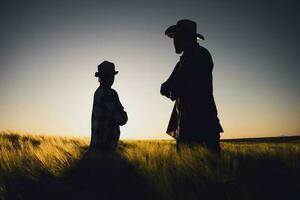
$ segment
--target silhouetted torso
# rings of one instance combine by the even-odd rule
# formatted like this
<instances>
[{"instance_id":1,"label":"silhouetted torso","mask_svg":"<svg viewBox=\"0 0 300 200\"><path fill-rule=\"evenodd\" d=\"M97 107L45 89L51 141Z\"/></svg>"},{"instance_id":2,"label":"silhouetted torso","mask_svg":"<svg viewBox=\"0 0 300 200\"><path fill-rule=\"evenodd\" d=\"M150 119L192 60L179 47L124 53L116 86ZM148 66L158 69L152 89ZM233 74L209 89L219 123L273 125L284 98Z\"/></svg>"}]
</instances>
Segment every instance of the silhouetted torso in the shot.
<instances>
[{"instance_id":1,"label":"silhouetted torso","mask_svg":"<svg viewBox=\"0 0 300 200\"><path fill-rule=\"evenodd\" d=\"M224 132L217 116L217 111L213 95L212 78L213 62L210 53L203 47L197 44L190 51L184 52L168 80L164 83L166 88L170 91L171 98L176 100L168 128L167 133L180 140L200 141L209 134Z\"/></svg>"},{"instance_id":2,"label":"silhouetted torso","mask_svg":"<svg viewBox=\"0 0 300 200\"><path fill-rule=\"evenodd\" d=\"M127 121L127 115L124 109L119 100L118 95L116 91L109 87L99 86L94 95L94 101L92 115L92 129L91 148L101 148L105 149L114 148L117 144L120 135L120 131L119 126L124 125Z\"/></svg>"}]
</instances>

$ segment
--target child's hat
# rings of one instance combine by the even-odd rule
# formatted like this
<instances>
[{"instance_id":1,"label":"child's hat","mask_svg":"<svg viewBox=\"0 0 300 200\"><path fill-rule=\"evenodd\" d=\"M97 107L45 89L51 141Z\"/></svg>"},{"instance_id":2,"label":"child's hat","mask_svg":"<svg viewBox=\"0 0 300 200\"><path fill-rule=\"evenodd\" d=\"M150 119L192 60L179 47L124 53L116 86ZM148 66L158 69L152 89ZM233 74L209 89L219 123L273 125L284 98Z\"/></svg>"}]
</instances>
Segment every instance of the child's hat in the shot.
<instances>
[{"instance_id":1,"label":"child's hat","mask_svg":"<svg viewBox=\"0 0 300 200\"><path fill-rule=\"evenodd\" d=\"M116 75L118 72L119 71L115 71L115 67L114 63L112 63L108 61L106 61L102 62L102 63L98 65L98 72L95 72L95 77L107 76L112 75Z\"/></svg>"}]
</instances>

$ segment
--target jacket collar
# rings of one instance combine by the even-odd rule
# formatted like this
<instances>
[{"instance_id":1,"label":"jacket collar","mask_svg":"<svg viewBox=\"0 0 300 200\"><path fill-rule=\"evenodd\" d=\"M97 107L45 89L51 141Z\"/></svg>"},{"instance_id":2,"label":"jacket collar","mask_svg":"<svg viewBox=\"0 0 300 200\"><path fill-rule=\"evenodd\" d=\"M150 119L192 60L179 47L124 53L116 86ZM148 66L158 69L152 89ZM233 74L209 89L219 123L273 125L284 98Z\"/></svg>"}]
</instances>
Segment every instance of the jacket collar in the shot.
<instances>
[{"instance_id":1,"label":"jacket collar","mask_svg":"<svg viewBox=\"0 0 300 200\"><path fill-rule=\"evenodd\" d=\"M184 51L184 52L180 58L180 60L184 59L185 57L189 57L189 56L194 54L194 52L198 49L200 45L197 43L193 46L193 47L186 51Z\"/></svg>"}]
</instances>

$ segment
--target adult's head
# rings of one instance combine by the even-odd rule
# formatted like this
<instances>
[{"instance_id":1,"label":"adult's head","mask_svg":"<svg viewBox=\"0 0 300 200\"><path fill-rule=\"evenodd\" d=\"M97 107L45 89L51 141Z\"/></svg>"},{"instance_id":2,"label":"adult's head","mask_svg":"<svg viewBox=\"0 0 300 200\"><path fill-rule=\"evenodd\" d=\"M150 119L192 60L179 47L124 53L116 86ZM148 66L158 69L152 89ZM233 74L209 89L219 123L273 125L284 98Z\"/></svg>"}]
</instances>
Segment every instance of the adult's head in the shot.
<instances>
[{"instance_id":1,"label":"adult's head","mask_svg":"<svg viewBox=\"0 0 300 200\"><path fill-rule=\"evenodd\" d=\"M171 26L166 29L165 33L168 37L173 38L174 45L176 53L180 54L182 51L186 51L192 47L197 43L197 38L204 40L204 37L200 34L197 33L197 25L194 21L186 19L181 19L183 20L179 20L176 24Z\"/></svg>"},{"instance_id":2,"label":"adult's head","mask_svg":"<svg viewBox=\"0 0 300 200\"><path fill-rule=\"evenodd\" d=\"M119 71L115 71L115 67L114 63L112 63L108 61L105 61L98 65L98 70L95 74L95 77L98 77L98 81L99 81L101 85L108 87L111 87L114 82L114 77L118 72Z\"/></svg>"}]
</instances>

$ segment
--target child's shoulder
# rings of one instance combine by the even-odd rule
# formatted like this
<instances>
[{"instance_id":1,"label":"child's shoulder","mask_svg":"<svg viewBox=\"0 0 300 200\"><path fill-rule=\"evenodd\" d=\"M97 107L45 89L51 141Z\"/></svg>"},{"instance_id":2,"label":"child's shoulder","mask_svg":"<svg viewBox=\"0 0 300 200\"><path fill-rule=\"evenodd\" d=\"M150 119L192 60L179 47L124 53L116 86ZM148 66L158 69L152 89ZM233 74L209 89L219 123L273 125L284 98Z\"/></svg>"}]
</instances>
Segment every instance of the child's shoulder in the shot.
<instances>
[{"instance_id":1,"label":"child's shoulder","mask_svg":"<svg viewBox=\"0 0 300 200\"><path fill-rule=\"evenodd\" d=\"M99 87L95 92L95 96L102 97L118 97L118 93L113 89L111 88L107 88Z\"/></svg>"},{"instance_id":2,"label":"child's shoulder","mask_svg":"<svg viewBox=\"0 0 300 200\"><path fill-rule=\"evenodd\" d=\"M118 95L117 91L112 88L111 87L110 92L112 95Z\"/></svg>"},{"instance_id":3,"label":"child's shoulder","mask_svg":"<svg viewBox=\"0 0 300 200\"><path fill-rule=\"evenodd\" d=\"M108 96L110 94L110 90L107 89L102 87L98 87L95 92L94 95L98 97L98 98Z\"/></svg>"}]
</instances>

